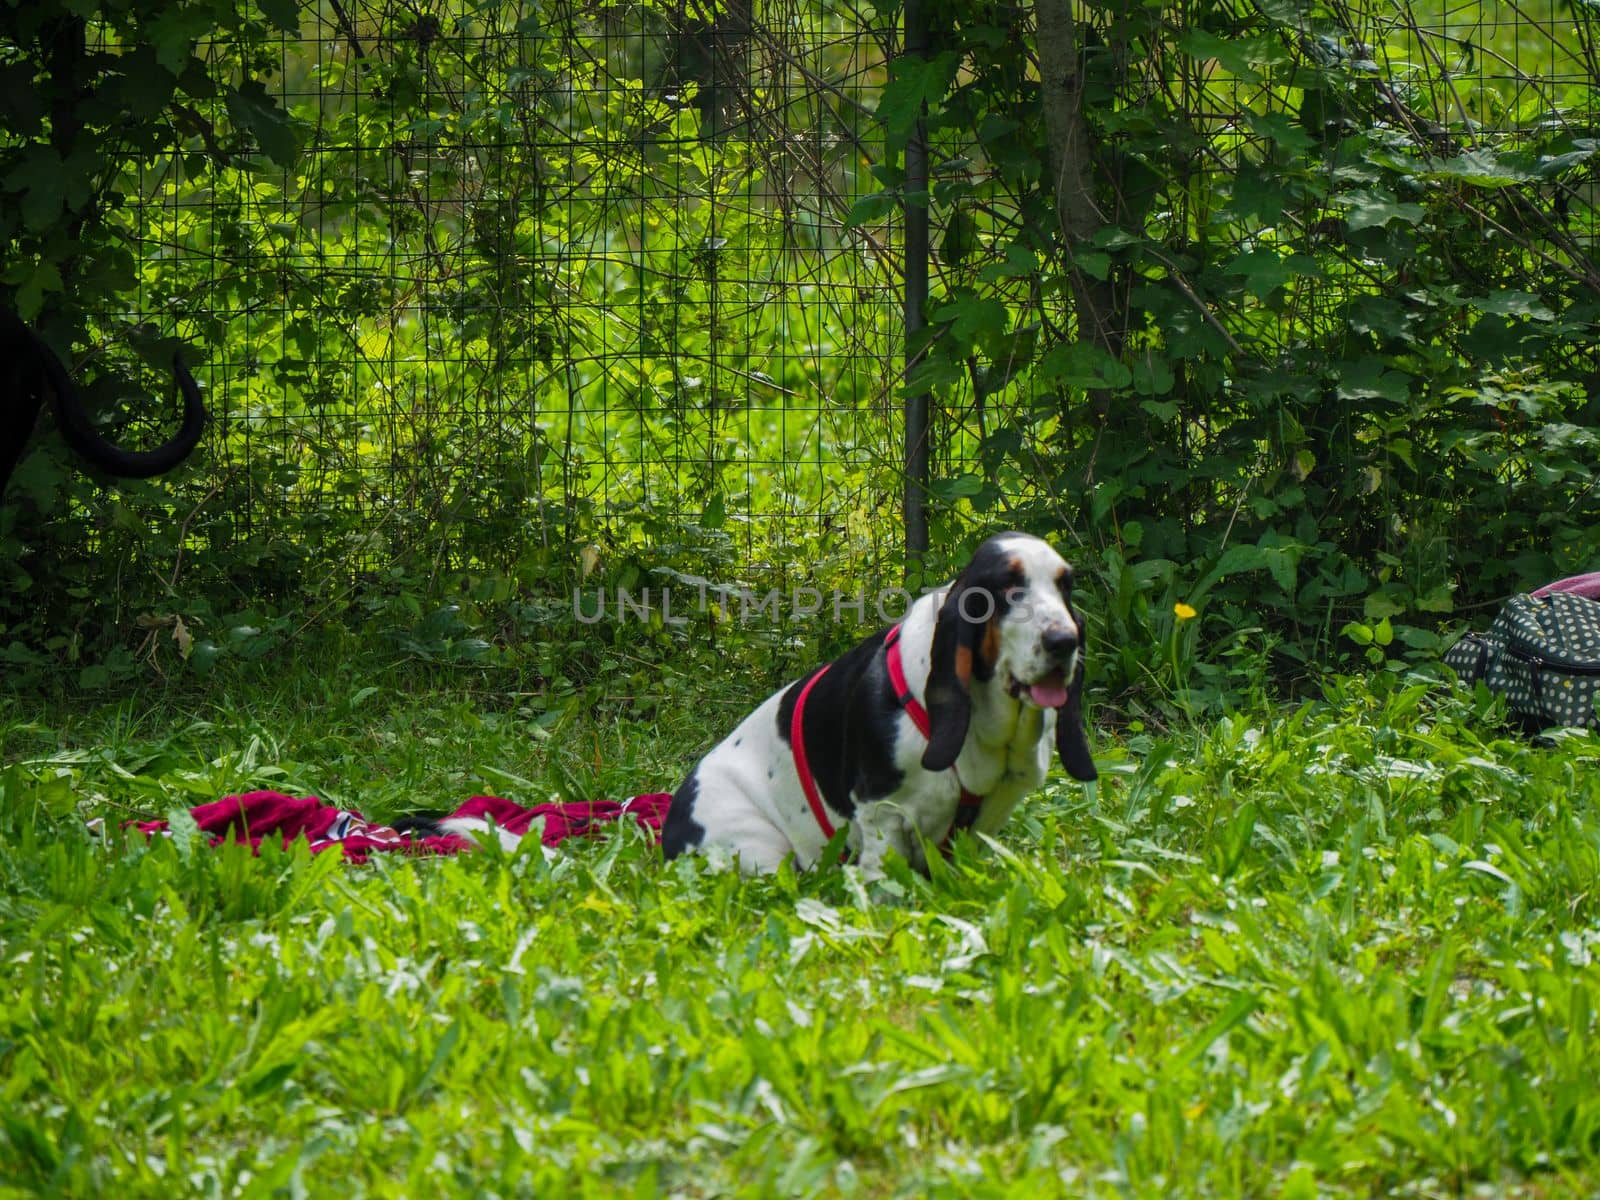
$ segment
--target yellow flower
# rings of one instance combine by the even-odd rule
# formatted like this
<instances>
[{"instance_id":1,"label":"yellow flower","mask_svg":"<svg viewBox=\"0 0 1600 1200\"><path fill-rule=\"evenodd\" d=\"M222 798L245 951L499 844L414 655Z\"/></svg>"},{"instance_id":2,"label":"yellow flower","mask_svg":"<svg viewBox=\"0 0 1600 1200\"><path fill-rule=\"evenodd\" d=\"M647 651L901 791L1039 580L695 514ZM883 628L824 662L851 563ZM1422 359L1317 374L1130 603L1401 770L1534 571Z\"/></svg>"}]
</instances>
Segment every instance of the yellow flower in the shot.
<instances>
[{"instance_id":1,"label":"yellow flower","mask_svg":"<svg viewBox=\"0 0 1600 1200\"><path fill-rule=\"evenodd\" d=\"M1173 610L1179 621L1186 621L1197 616L1197 611L1194 607L1182 602L1178 602L1174 604Z\"/></svg>"}]
</instances>

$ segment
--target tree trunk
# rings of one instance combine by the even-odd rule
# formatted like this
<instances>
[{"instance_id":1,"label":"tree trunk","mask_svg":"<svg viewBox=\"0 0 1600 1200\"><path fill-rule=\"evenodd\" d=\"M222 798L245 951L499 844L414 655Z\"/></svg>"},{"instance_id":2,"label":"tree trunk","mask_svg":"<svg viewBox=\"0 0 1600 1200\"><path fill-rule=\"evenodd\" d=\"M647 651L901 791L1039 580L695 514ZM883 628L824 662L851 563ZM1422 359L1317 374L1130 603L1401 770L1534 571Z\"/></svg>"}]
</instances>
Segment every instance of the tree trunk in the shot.
<instances>
[{"instance_id":1,"label":"tree trunk","mask_svg":"<svg viewBox=\"0 0 1600 1200\"><path fill-rule=\"evenodd\" d=\"M1098 202L1092 140L1082 109L1084 81L1073 0L1036 0L1037 36L1044 124L1048 145L1048 164L1059 226L1063 237L1069 281L1078 320L1079 337L1120 359L1127 318L1110 283L1086 274L1075 262L1078 249L1088 244L1097 232L1113 224ZM1097 395L1095 408L1104 412L1104 401Z\"/></svg>"}]
</instances>

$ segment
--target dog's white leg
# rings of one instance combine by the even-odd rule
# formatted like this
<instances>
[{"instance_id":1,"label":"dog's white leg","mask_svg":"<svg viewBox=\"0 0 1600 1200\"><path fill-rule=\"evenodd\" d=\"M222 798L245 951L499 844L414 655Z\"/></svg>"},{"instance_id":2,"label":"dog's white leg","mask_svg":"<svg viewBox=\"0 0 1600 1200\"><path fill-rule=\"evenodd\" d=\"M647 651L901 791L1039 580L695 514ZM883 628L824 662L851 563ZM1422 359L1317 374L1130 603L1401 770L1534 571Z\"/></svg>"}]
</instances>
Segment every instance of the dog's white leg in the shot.
<instances>
[{"instance_id":1,"label":"dog's white leg","mask_svg":"<svg viewBox=\"0 0 1600 1200\"><path fill-rule=\"evenodd\" d=\"M727 812L715 832L706 836L703 846L708 849L714 847L737 856L741 873L746 875L773 874L793 849L789 840L776 825L754 810L747 809L740 812Z\"/></svg>"},{"instance_id":2,"label":"dog's white leg","mask_svg":"<svg viewBox=\"0 0 1600 1200\"><path fill-rule=\"evenodd\" d=\"M756 846L747 842L738 849L738 859L741 873L748 876L774 874L791 851L786 842L782 846L771 843Z\"/></svg>"},{"instance_id":3,"label":"dog's white leg","mask_svg":"<svg viewBox=\"0 0 1600 1200\"><path fill-rule=\"evenodd\" d=\"M920 840L916 835L914 827L897 804L887 801L880 801L858 807L852 827L859 832L859 848L855 848L857 853L857 864L864 878L870 881L884 878L883 860L889 851L894 850L916 869L926 871L926 863Z\"/></svg>"}]
</instances>

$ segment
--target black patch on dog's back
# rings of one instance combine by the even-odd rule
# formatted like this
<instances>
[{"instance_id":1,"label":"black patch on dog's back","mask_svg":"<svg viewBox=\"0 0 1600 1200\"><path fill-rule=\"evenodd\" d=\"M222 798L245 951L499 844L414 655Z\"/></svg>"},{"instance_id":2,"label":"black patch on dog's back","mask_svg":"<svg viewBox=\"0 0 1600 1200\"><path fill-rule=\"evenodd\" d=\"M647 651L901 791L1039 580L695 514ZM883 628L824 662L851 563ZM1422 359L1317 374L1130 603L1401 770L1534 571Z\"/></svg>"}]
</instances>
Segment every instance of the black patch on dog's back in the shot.
<instances>
[{"instance_id":1,"label":"black patch on dog's back","mask_svg":"<svg viewBox=\"0 0 1600 1200\"><path fill-rule=\"evenodd\" d=\"M699 789L698 765L684 781L674 795L666 818L663 823L661 844L665 860L669 860L701 845L706 829L694 819L693 812Z\"/></svg>"},{"instance_id":2,"label":"black patch on dog's back","mask_svg":"<svg viewBox=\"0 0 1600 1200\"><path fill-rule=\"evenodd\" d=\"M904 780L892 757L900 708L890 681L882 648L886 630L863 641L832 663L808 695L803 715L803 736L808 761L822 796L831 808L848 818L854 815L856 799L869 800L889 795L899 788ZM784 745L789 745L794 706L811 673L785 690L777 714L777 732Z\"/></svg>"}]
</instances>

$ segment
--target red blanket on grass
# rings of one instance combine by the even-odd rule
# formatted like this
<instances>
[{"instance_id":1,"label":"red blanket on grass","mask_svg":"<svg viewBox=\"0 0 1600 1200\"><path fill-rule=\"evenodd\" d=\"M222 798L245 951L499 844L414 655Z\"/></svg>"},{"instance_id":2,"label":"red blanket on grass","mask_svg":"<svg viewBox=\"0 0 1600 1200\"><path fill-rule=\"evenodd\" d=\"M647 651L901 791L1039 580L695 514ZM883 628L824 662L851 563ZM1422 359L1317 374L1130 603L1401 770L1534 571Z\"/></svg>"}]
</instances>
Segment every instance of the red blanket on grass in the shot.
<instances>
[{"instance_id":1,"label":"red blanket on grass","mask_svg":"<svg viewBox=\"0 0 1600 1200\"><path fill-rule=\"evenodd\" d=\"M315 797L298 798L267 790L226 797L191 809L191 817L213 846L227 840L250 844L257 852L264 838L278 838L285 846L303 836L314 853L338 846L348 861L365 863L370 853L451 854L474 847L473 840L459 836L415 837L368 821L357 811L339 809ZM672 797L667 792L638 795L628 800L553 803L524 807L498 797L473 797L448 816L489 818L508 833L526 834L535 821L543 821L541 840L548 847L572 837L596 835L624 817L630 817L658 838ZM167 820L134 823L147 836L170 833Z\"/></svg>"}]
</instances>

